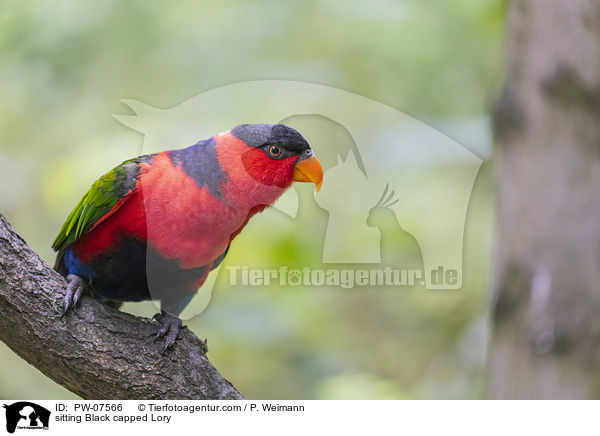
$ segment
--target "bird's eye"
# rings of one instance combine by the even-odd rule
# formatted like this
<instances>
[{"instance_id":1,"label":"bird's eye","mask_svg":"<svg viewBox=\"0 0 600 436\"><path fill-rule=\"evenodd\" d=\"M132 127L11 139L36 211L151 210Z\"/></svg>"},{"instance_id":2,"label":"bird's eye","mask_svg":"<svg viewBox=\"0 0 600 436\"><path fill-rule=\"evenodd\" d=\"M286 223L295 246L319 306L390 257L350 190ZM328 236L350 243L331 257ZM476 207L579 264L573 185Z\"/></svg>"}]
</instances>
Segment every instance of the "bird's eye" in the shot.
<instances>
[{"instance_id":1,"label":"bird's eye","mask_svg":"<svg viewBox=\"0 0 600 436\"><path fill-rule=\"evenodd\" d=\"M269 154L272 156L276 157L280 155L281 154L281 150L280 147L276 146L270 146L269 150Z\"/></svg>"}]
</instances>

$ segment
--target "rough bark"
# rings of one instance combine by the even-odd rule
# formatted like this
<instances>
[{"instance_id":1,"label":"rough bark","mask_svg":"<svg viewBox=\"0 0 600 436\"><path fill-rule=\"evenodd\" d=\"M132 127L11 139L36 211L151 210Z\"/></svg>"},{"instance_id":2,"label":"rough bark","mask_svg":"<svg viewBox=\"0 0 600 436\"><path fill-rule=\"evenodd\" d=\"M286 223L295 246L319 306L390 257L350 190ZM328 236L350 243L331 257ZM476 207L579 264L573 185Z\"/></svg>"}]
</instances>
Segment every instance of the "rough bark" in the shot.
<instances>
[{"instance_id":1,"label":"rough bark","mask_svg":"<svg viewBox=\"0 0 600 436\"><path fill-rule=\"evenodd\" d=\"M0 339L20 356L53 380L85 399L243 399L242 395L212 366L206 356L206 345L187 329L182 330L176 345L165 356L161 356L159 343L152 343L158 324L150 320L138 318L103 305L85 296L77 308L67 316L60 318L66 284L65 280L34 253L0 213Z\"/></svg>"},{"instance_id":2,"label":"rough bark","mask_svg":"<svg viewBox=\"0 0 600 436\"><path fill-rule=\"evenodd\" d=\"M495 112L498 235L495 260L493 330L490 354L488 396L494 398L600 398L600 239L600 16L600 0L514 0L509 3L506 38L506 83Z\"/></svg>"}]
</instances>

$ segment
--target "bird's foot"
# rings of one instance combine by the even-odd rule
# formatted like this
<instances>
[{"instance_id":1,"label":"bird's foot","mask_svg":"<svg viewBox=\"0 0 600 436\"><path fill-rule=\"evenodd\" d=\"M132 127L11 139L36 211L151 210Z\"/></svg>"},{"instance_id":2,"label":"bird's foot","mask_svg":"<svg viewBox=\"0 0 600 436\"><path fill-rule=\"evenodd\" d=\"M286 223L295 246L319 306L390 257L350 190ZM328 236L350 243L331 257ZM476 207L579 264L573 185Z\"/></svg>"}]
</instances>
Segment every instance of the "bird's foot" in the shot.
<instances>
[{"instance_id":1,"label":"bird's foot","mask_svg":"<svg viewBox=\"0 0 600 436\"><path fill-rule=\"evenodd\" d=\"M164 337L162 349L162 354L165 354L167 350L173 346L179 334L180 329L184 328L181 319L164 311L160 311L162 312L157 314L152 318L158 321L161 325L154 339L155 342L161 338Z\"/></svg>"},{"instance_id":2,"label":"bird's foot","mask_svg":"<svg viewBox=\"0 0 600 436\"><path fill-rule=\"evenodd\" d=\"M73 274L69 274L66 278L68 282L66 293L64 301L64 308L62 313L61 318L65 316L69 309L76 306L81 297L86 291L88 287L86 281L79 276Z\"/></svg>"}]
</instances>

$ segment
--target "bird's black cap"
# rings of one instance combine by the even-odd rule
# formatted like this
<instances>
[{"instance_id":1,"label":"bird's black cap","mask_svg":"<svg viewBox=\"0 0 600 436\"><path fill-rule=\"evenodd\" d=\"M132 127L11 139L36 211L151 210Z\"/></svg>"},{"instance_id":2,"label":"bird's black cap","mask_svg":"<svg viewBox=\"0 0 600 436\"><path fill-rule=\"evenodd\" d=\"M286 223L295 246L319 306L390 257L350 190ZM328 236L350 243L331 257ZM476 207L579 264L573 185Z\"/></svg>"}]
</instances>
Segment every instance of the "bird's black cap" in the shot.
<instances>
[{"instance_id":1,"label":"bird's black cap","mask_svg":"<svg viewBox=\"0 0 600 436\"><path fill-rule=\"evenodd\" d=\"M261 147L267 145L277 145L293 152L301 152L310 148L309 144L303 136L293 128L280 124L242 124L232 129L231 133L239 139L245 142L248 146L255 147Z\"/></svg>"}]
</instances>

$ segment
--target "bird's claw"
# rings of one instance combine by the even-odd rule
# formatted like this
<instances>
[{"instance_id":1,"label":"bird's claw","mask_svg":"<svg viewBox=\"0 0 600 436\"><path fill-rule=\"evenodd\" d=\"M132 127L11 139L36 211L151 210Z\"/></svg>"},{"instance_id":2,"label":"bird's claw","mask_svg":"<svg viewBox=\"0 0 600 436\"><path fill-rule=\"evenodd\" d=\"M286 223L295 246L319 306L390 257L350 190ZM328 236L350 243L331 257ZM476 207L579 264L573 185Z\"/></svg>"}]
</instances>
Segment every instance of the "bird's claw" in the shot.
<instances>
[{"instance_id":1,"label":"bird's claw","mask_svg":"<svg viewBox=\"0 0 600 436\"><path fill-rule=\"evenodd\" d=\"M173 346L179 334L180 329L183 328L183 323L179 318L166 312L162 311L154 316L153 319L157 320L161 325L154 338L154 342L164 337L162 349L162 354L165 354L167 350Z\"/></svg>"},{"instance_id":2,"label":"bird's claw","mask_svg":"<svg viewBox=\"0 0 600 436\"><path fill-rule=\"evenodd\" d=\"M87 288L86 282L82 278L78 276L73 274L69 274L66 278L68 282L66 293L64 301L64 308L62 313L61 318L65 316L71 307L75 307L78 303L81 297L85 292Z\"/></svg>"}]
</instances>

